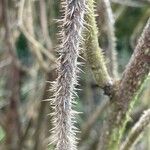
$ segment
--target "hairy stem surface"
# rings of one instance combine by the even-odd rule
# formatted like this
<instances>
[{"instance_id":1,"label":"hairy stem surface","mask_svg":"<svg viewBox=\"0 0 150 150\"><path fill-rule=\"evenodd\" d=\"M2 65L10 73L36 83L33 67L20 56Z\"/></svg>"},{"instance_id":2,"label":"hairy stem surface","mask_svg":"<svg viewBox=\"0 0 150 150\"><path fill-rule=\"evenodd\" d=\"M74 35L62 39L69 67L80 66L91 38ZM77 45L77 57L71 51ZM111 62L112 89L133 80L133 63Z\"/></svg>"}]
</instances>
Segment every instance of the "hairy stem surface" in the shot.
<instances>
[{"instance_id":1,"label":"hairy stem surface","mask_svg":"<svg viewBox=\"0 0 150 150\"><path fill-rule=\"evenodd\" d=\"M52 131L53 136L52 137L53 142L56 146L56 150L76 150L76 134L75 132L76 128L74 127L75 117L75 112L72 110L73 98L75 90L75 86L77 83L77 63L78 65L77 59L79 55L80 44L82 39L81 35L83 27L83 21L85 9L85 1L83 0L67 0L62 3L64 11L64 16L62 20L62 30L60 34L61 36L61 45L59 49L59 54L60 56L58 60L59 61L58 72L58 76L55 83L53 87L55 92L53 102L54 107L53 119L54 127Z\"/></svg>"},{"instance_id":2,"label":"hairy stem surface","mask_svg":"<svg viewBox=\"0 0 150 150\"><path fill-rule=\"evenodd\" d=\"M88 10L85 16L85 17L87 24L86 36L85 45L85 51L87 59L87 60L92 71L94 75L96 81L99 86L103 88L112 84L111 78L109 77L105 64L102 51L99 46L98 39L97 35L98 31L96 24L94 12L94 1L92 0L87 0Z\"/></svg>"}]
</instances>

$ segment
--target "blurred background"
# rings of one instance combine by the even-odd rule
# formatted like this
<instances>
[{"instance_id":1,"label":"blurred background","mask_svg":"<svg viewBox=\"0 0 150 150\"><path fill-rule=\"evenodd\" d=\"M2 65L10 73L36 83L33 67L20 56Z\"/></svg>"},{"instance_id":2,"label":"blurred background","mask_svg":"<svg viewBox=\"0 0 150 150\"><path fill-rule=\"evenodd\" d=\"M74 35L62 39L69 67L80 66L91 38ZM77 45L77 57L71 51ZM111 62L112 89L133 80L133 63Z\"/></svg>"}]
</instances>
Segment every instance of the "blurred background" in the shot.
<instances>
[{"instance_id":1,"label":"blurred background","mask_svg":"<svg viewBox=\"0 0 150 150\"><path fill-rule=\"evenodd\" d=\"M53 146L47 146L49 142L50 130L52 126L50 113L51 109L48 99L52 94L50 91L50 83L46 81L53 81L56 77L56 66L55 61L58 56L56 50L59 45L59 41L58 34L60 30L57 20L61 18L62 13L61 10L62 8L59 0L0 0L0 150L40 150L53 149ZM122 1L118 0L110 0L111 7L110 9L109 3L104 3L103 0L96 0L95 9L97 24L99 31L98 35L100 47L102 48L106 59L106 63L110 74L115 80L119 79L135 48L137 41L150 14L150 0L126 0ZM79 145L79 150L95 150L98 140L103 120L107 117L106 108L108 97L104 95L102 90L96 84L89 68L85 61L79 60L85 63L82 67L83 72L80 73L80 84L78 93L79 97L76 98L77 104L75 109L80 112L82 112L77 118L77 126L81 131L78 136L80 138ZM141 115L143 111L150 106L150 79L147 80L136 101L130 115L131 119L127 124L126 129L124 134L124 138ZM145 130L145 131L136 144L133 149L138 150L150 150L150 127Z\"/></svg>"}]
</instances>

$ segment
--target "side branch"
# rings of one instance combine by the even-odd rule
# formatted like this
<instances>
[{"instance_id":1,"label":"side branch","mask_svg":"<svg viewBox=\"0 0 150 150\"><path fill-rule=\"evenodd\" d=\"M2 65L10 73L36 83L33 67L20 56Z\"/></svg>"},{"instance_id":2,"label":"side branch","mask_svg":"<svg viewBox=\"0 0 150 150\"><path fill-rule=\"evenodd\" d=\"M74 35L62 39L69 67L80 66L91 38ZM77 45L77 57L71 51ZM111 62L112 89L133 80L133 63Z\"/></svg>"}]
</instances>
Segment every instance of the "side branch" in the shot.
<instances>
[{"instance_id":1,"label":"side branch","mask_svg":"<svg viewBox=\"0 0 150 150\"><path fill-rule=\"evenodd\" d=\"M143 130L144 130L147 125L149 125L150 121L150 109L146 110L139 120L132 129L129 135L121 147L121 150L129 150L131 147L135 142Z\"/></svg>"},{"instance_id":2,"label":"side branch","mask_svg":"<svg viewBox=\"0 0 150 150\"><path fill-rule=\"evenodd\" d=\"M102 50L99 47L98 39L97 35L98 31L96 24L94 12L94 4L93 0L88 0L87 2L88 8L87 12L85 16L85 19L87 24L86 28L87 28L85 36L86 36L85 45L85 53L87 58L86 58L93 73L96 81L98 85L104 89L106 88L104 87L110 86L112 83L111 78L110 78L106 68L105 62L103 56Z\"/></svg>"}]
</instances>

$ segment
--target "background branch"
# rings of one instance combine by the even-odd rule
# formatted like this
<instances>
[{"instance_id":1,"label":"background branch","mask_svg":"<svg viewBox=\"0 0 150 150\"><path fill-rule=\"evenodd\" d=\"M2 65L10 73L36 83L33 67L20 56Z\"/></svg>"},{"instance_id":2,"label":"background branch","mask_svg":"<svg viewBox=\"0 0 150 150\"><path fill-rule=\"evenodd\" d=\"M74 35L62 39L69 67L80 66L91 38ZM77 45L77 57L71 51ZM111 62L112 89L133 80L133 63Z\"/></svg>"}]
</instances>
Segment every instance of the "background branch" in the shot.
<instances>
[{"instance_id":1,"label":"background branch","mask_svg":"<svg viewBox=\"0 0 150 150\"><path fill-rule=\"evenodd\" d=\"M139 1L135 0L137 1L133 0L126 0L122 1L116 0L111 0L111 2L116 3L122 5L133 7L142 7L148 5L150 5L150 2L147 0L148 1L137 0Z\"/></svg>"},{"instance_id":2,"label":"background branch","mask_svg":"<svg viewBox=\"0 0 150 150\"><path fill-rule=\"evenodd\" d=\"M8 10L8 1L6 0L2 0L2 11L4 24L5 32L6 46L8 54L8 55L11 59L11 63L9 66L8 78L7 81L6 86L9 91L9 93L7 97L9 101L8 107L7 108L5 124L6 132L6 143L5 145L6 149L10 150L14 150L19 149L18 145L19 139L21 135L20 125L19 112L18 108L20 97L20 93L19 88L20 84L19 82L20 76L20 72L17 66L16 62L17 58L14 47L13 42L11 35L12 35L11 33L9 17Z\"/></svg>"},{"instance_id":3,"label":"background branch","mask_svg":"<svg viewBox=\"0 0 150 150\"><path fill-rule=\"evenodd\" d=\"M89 133L96 122L98 118L98 116L99 118L105 109L106 111L106 109L109 105L109 101L110 100L106 99L100 103L103 103L101 104L100 105L96 107L95 111L91 114L86 122L82 125L81 130L81 136L80 140L81 139L79 144L81 143L88 137Z\"/></svg>"},{"instance_id":4,"label":"background branch","mask_svg":"<svg viewBox=\"0 0 150 150\"><path fill-rule=\"evenodd\" d=\"M131 147L135 142L141 133L145 128L146 126L150 124L150 109L146 110L139 120L134 126L131 130L129 134L126 139L121 146L121 149L119 150L129 150Z\"/></svg>"},{"instance_id":5,"label":"background branch","mask_svg":"<svg viewBox=\"0 0 150 150\"><path fill-rule=\"evenodd\" d=\"M111 77L117 78L118 76L118 67L117 60L116 45L116 41L114 25L115 22L113 14L111 7L110 2L109 0L99 0L97 9L98 7L97 13L98 11L97 21L99 29L100 39L100 40L101 46L104 50L104 54L106 57L106 63L108 71ZM105 41L103 42L101 42L101 41Z\"/></svg>"},{"instance_id":6,"label":"background branch","mask_svg":"<svg viewBox=\"0 0 150 150\"><path fill-rule=\"evenodd\" d=\"M52 52L52 42L49 35L48 26L48 21L46 11L47 13L46 8L45 0L39 0L40 12L40 19L41 27L44 39L45 42L46 40L46 45L48 50L51 52Z\"/></svg>"}]
</instances>

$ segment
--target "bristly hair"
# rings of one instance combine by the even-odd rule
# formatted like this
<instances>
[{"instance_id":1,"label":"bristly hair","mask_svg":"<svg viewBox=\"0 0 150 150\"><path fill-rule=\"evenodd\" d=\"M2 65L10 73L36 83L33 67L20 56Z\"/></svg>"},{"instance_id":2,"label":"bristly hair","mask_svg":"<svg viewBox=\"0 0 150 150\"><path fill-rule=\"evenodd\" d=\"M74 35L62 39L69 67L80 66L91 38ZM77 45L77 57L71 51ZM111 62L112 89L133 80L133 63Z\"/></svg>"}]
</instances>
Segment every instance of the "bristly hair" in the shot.
<instances>
[{"instance_id":1,"label":"bristly hair","mask_svg":"<svg viewBox=\"0 0 150 150\"><path fill-rule=\"evenodd\" d=\"M75 89L75 85L77 85L77 74L78 70L77 63L78 65L77 59L79 55L80 45L82 41L82 36L81 34L83 29L84 21L84 15L86 8L85 4L85 0L65 0L61 2L64 11L64 15L62 21L61 30L62 28L61 35L61 44L58 51L59 55L57 72L58 76L54 84L53 83L54 96L52 99L52 104L54 111L52 115L53 117L53 126L52 132L51 143L55 144L56 148L54 149L59 150L76 150L77 141L76 134L76 128L74 125L76 112L72 110L72 108L74 103L73 96L74 98Z\"/></svg>"}]
</instances>

